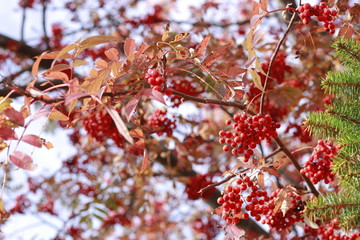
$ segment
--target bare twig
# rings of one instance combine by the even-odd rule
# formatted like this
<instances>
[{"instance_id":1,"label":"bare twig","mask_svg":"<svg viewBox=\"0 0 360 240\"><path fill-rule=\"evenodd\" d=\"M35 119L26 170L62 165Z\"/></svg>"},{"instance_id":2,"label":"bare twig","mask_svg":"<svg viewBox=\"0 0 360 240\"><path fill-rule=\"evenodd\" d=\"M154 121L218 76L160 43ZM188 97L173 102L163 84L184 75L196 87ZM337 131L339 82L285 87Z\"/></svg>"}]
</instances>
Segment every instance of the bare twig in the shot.
<instances>
[{"instance_id":1,"label":"bare twig","mask_svg":"<svg viewBox=\"0 0 360 240\"><path fill-rule=\"evenodd\" d=\"M295 20L296 12L294 12L290 21L288 27L283 36L278 43L270 60L269 66L268 70L266 74L265 81L261 97L260 104L260 113L263 113L264 104L265 100L265 94L268 83L268 79L269 79L274 62L279 51L281 46L283 43L286 37L290 31L293 24Z\"/></svg>"},{"instance_id":2,"label":"bare twig","mask_svg":"<svg viewBox=\"0 0 360 240\"><path fill-rule=\"evenodd\" d=\"M49 39L47 34L46 25L46 16L47 4L47 0L42 0L42 24L44 36L44 38L47 48L47 50L51 50L50 44L49 43Z\"/></svg>"}]
</instances>

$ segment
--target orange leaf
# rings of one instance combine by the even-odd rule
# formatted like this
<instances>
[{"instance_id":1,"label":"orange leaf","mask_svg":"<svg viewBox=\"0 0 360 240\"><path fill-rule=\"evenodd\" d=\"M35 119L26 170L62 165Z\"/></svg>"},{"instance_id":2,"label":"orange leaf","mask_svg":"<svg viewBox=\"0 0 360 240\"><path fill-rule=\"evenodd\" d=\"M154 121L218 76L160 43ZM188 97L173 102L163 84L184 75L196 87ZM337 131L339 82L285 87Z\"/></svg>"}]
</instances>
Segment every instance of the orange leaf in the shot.
<instances>
[{"instance_id":1,"label":"orange leaf","mask_svg":"<svg viewBox=\"0 0 360 240\"><path fill-rule=\"evenodd\" d=\"M133 54L135 45L135 41L132 39L126 38L124 45L124 51L125 55L129 57L130 56Z\"/></svg>"},{"instance_id":2,"label":"orange leaf","mask_svg":"<svg viewBox=\"0 0 360 240\"><path fill-rule=\"evenodd\" d=\"M264 172L263 174L263 172L259 172L258 177L257 175L258 184L260 188L265 189Z\"/></svg>"},{"instance_id":3,"label":"orange leaf","mask_svg":"<svg viewBox=\"0 0 360 240\"><path fill-rule=\"evenodd\" d=\"M144 157L143 159L141 168L140 173L141 174L144 172L147 167L148 163L148 154L146 149L144 149Z\"/></svg>"},{"instance_id":4,"label":"orange leaf","mask_svg":"<svg viewBox=\"0 0 360 240\"><path fill-rule=\"evenodd\" d=\"M111 48L109 49L104 52L108 59L112 61L118 61L119 59L119 51L115 48Z\"/></svg>"},{"instance_id":5,"label":"orange leaf","mask_svg":"<svg viewBox=\"0 0 360 240\"><path fill-rule=\"evenodd\" d=\"M216 49L209 55L204 59L203 64L208 67L218 60L226 54L231 45L229 42L228 44L227 44Z\"/></svg>"},{"instance_id":6,"label":"orange leaf","mask_svg":"<svg viewBox=\"0 0 360 240\"><path fill-rule=\"evenodd\" d=\"M186 32L184 33L180 33L175 36L169 43L173 43L178 42L186 38L189 34L190 33Z\"/></svg>"},{"instance_id":7,"label":"orange leaf","mask_svg":"<svg viewBox=\"0 0 360 240\"><path fill-rule=\"evenodd\" d=\"M49 73L44 74L46 78L53 79L61 80L68 83L69 79L68 75L63 72L51 72Z\"/></svg>"},{"instance_id":8,"label":"orange leaf","mask_svg":"<svg viewBox=\"0 0 360 240\"><path fill-rule=\"evenodd\" d=\"M165 29L165 31L162 36L162 41L164 42L168 37L170 28L170 24L168 23L167 22Z\"/></svg>"}]
</instances>

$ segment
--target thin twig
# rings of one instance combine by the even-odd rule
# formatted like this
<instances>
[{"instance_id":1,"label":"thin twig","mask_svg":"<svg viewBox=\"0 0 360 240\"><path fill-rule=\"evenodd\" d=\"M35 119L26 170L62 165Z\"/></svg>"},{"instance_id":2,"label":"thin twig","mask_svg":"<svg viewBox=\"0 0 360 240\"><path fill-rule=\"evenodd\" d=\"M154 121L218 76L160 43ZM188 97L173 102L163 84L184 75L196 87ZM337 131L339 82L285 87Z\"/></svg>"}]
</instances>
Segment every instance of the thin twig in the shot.
<instances>
[{"instance_id":1,"label":"thin twig","mask_svg":"<svg viewBox=\"0 0 360 240\"><path fill-rule=\"evenodd\" d=\"M275 141L285 154L290 160L291 162L299 172L304 180L307 184L311 191L315 196L318 196L319 194L312 182L311 182L309 178L302 174L300 172L302 168L301 167L294 156L290 151L278 137L274 139Z\"/></svg>"},{"instance_id":2,"label":"thin twig","mask_svg":"<svg viewBox=\"0 0 360 240\"><path fill-rule=\"evenodd\" d=\"M20 41L23 42L24 42L24 36L25 26L26 14L26 10L29 0L25 0L23 3L24 5L22 7L22 17L21 28L21 32Z\"/></svg>"},{"instance_id":3,"label":"thin twig","mask_svg":"<svg viewBox=\"0 0 360 240\"><path fill-rule=\"evenodd\" d=\"M290 32L292 26L295 20L296 12L294 12L290 21L288 27L283 36L278 43L270 60L269 67L267 72L266 75L263 89L260 102L260 113L263 114L263 111L265 99L265 94L268 83L268 80L270 76L272 68L273 65L276 57L280 49L280 48L289 32Z\"/></svg>"},{"instance_id":4,"label":"thin twig","mask_svg":"<svg viewBox=\"0 0 360 240\"><path fill-rule=\"evenodd\" d=\"M51 51L51 47L49 43L49 39L47 34L46 25L46 16L47 4L47 0L42 0L42 24L44 36L44 38L47 48L47 50Z\"/></svg>"}]
</instances>

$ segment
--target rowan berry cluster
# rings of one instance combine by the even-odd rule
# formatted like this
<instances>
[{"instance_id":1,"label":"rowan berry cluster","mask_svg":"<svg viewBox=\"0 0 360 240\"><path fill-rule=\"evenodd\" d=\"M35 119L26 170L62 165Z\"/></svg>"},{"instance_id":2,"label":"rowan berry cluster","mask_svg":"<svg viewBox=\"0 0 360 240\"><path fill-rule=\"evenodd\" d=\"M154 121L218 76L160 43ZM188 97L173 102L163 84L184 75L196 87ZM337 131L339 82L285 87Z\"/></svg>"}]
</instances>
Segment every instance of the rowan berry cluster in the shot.
<instances>
[{"instance_id":1,"label":"rowan berry cluster","mask_svg":"<svg viewBox=\"0 0 360 240\"><path fill-rule=\"evenodd\" d=\"M168 111L164 110L165 111L157 109L153 114L153 116L147 119L148 123L156 132L158 136L165 134L168 136L171 136L173 131L176 127L176 120L170 120L170 119L166 117L167 112Z\"/></svg>"},{"instance_id":2,"label":"rowan berry cluster","mask_svg":"<svg viewBox=\"0 0 360 240\"><path fill-rule=\"evenodd\" d=\"M123 147L125 142L124 139L119 132L111 116L104 110L100 110L98 111L94 111L90 113L89 117L85 118L82 122L83 125L88 134L98 142L100 143L106 141L106 139L111 138L118 147L121 148Z\"/></svg>"},{"instance_id":3,"label":"rowan berry cluster","mask_svg":"<svg viewBox=\"0 0 360 240\"><path fill-rule=\"evenodd\" d=\"M150 84L151 88L158 91L162 91L162 85L164 84L165 80L165 79L160 73L157 69L148 69L148 70L145 76L145 80Z\"/></svg>"},{"instance_id":4,"label":"rowan berry cluster","mask_svg":"<svg viewBox=\"0 0 360 240\"><path fill-rule=\"evenodd\" d=\"M331 167L333 164L332 158L338 153L339 148L335 146L332 142L321 140L319 140L317 145L315 149L309 159L305 164L305 167L300 172L309 178L315 184L316 184L323 179L326 184L334 180L335 175L331 171Z\"/></svg>"},{"instance_id":5,"label":"rowan berry cluster","mask_svg":"<svg viewBox=\"0 0 360 240\"><path fill-rule=\"evenodd\" d=\"M258 186L251 180L249 176L244 176L246 177L240 178L236 181L236 186L227 186L224 191L223 195L217 199L218 204L223 206L223 212L222 217L226 222L228 224L236 224L242 219L248 219L250 215L256 219L254 220L261 221L261 215L268 214L269 208L266 204L270 199L267 192L264 190L260 190ZM242 213L242 208L243 204L247 204L244 209L250 213ZM249 193L245 196L246 192Z\"/></svg>"},{"instance_id":6,"label":"rowan berry cluster","mask_svg":"<svg viewBox=\"0 0 360 240\"><path fill-rule=\"evenodd\" d=\"M220 138L219 141L220 144L224 144L223 151L227 152L231 150L231 153L234 155L244 154L244 161L247 162L253 154L253 150L263 139L270 143L272 137L277 137L278 135L276 131L277 128L280 128L280 124L273 121L272 117L269 115L264 116L260 113L254 116L248 116L244 113L242 114L237 114L231 119L227 119L225 122L226 125L231 125L235 132L221 130L219 133Z\"/></svg>"},{"instance_id":7,"label":"rowan berry cluster","mask_svg":"<svg viewBox=\"0 0 360 240\"><path fill-rule=\"evenodd\" d=\"M313 240L355 240L359 238L360 237L360 233L358 232L346 235L342 235L336 230L339 230L339 221L336 217L332 222L326 224L322 224L319 222L316 223L320 226L317 228L312 228L307 225L305 225L304 232L310 236L306 239Z\"/></svg>"},{"instance_id":8,"label":"rowan berry cluster","mask_svg":"<svg viewBox=\"0 0 360 240\"><path fill-rule=\"evenodd\" d=\"M272 193L270 197L270 200L268 204L268 208L270 209L266 215L266 218L261 222L264 224L268 224L272 228L278 231L287 229L295 223L303 220L302 213L303 208L304 210L304 203L301 199L301 196L296 194L292 192L288 192L282 193L283 200L279 199L280 197L280 193L281 189L278 189ZM280 208L275 211L275 207L279 201L288 201L286 204L280 204L283 206L289 203L289 209L286 209L286 213L284 215L284 210ZM291 199L288 202L289 197Z\"/></svg>"},{"instance_id":9,"label":"rowan berry cluster","mask_svg":"<svg viewBox=\"0 0 360 240\"><path fill-rule=\"evenodd\" d=\"M173 79L170 84L171 85L173 90L184 93L191 96L197 96L203 92L204 92L204 89L202 87L198 86L193 82L191 82L183 78L179 78L181 79ZM181 97L174 95L169 96L169 97L172 104L172 107L178 107L182 102L182 101Z\"/></svg>"},{"instance_id":10,"label":"rowan berry cluster","mask_svg":"<svg viewBox=\"0 0 360 240\"><path fill-rule=\"evenodd\" d=\"M26 209L30 207L31 203L29 199L24 195L23 194L16 197L16 201L15 206L10 209L9 212L10 214L17 213L24 214L25 210Z\"/></svg>"},{"instance_id":11,"label":"rowan berry cluster","mask_svg":"<svg viewBox=\"0 0 360 240\"><path fill-rule=\"evenodd\" d=\"M335 10L331 10L327 7L325 2L322 2L318 5L311 6L308 2L298 7L297 9L300 13L300 17L305 25L309 24L311 16L316 16L319 21L323 22L325 30L329 32L330 34L334 34L335 32L335 25L333 22L334 18L337 16L338 12Z\"/></svg>"}]
</instances>

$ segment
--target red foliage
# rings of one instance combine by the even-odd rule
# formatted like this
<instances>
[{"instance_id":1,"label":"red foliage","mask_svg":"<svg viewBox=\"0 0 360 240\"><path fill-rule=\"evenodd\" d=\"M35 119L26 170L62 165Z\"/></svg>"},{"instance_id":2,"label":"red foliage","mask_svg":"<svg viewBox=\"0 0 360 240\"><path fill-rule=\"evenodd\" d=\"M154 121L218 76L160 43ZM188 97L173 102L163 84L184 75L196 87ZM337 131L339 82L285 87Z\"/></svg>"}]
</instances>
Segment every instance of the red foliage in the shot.
<instances>
[{"instance_id":1,"label":"red foliage","mask_svg":"<svg viewBox=\"0 0 360 240\"><path fill-rule=\"evenodd\" d=\"M197 174L196 176L192 177L189 178L189 182L186 186L185 192L187 193L188 197L188 199L192 200L196 200L200 198L208 199L213 193L216 189L212 188L206 191L201 194L199 192L201 189L213 183L211 179L210 174Z\"/></svg>"}]
</instances>

